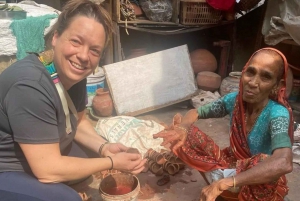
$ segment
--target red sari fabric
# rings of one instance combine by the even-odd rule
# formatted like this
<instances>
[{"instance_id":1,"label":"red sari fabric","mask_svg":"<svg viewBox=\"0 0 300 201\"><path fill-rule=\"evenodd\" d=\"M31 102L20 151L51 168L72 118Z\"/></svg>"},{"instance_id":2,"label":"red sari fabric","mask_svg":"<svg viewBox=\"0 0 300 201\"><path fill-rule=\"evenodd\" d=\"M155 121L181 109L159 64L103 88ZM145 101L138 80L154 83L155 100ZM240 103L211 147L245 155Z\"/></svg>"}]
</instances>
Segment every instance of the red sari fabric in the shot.
<instances>
[{"instance_id":1,"label":"red sari fabric","mask_svg":"<svg viewBox=\"0 0 300 201\"><path fill-rule=\"evenodd\" d=\"M236 101L232 116L232 122L230 132L230 147L226 148L222 150L216 145L212 139L196 127L192 125L190 128L185 144L174 153L187 164L196 169L202 172L208 172L217 169L236 168L238 173L248 170L262 161L268 156L264 154L259 154L252 157L248 146L247 139L246 127L244 119L244 113L245 111L243 99L242 100L243 88L241 81L240 84L240 89ZM277 181L272 183L257 185L243 186L238 196L239 200L245 201L260 200L258 201L282 200L288 191L287 182L284 175ZM293 144L293 122L292 111L286 99L286 86L285 84L279 89L276 97L269 97L286 107L290 114L289 136ZM275 51L281 56L284 62L284 73L283 78L286 83L288 64L284 55L276 49L270 48L264 48L254 53L245 66L242 74L244 72L249 62L256 53L264 49Z\"/></svg>"}]
</instances>

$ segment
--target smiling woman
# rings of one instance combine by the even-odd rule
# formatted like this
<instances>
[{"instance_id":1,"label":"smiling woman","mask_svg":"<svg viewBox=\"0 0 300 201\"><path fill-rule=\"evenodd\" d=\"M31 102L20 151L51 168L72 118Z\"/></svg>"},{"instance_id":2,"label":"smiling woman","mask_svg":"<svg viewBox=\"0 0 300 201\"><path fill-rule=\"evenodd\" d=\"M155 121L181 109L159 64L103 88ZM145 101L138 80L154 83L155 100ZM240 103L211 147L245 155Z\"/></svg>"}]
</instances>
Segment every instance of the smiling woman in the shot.
<instances>
[{"instance_id":1,"label":"smiling woman","mask_svg":"<svg viewBox=\"0 0 300 201\"><path fill-rule=\"evenodd\" d=\"M65 6L52 30L53 61L46 60L41 54L32 54L8 67L0 76L0 191L1 201L11 200L18 201L78 201L82 198L73 190L62 182L79 181L97 172L108 169L114 169L135 174L141 172L146 161L142 159L140 154L134 153L126 153L128 147L118 143L109 143L97 134L89 121L85 118L86 78L97 66L102 56L111 33L111 20L103 7L88 0L70 0Z\"/></svg>"},{"instance_id":2,"label":"smiling woman","mask_svg":"<svg viewBox=\"0 0 300 201\"><path fill-rule=\"evenodd\" d=\"M93 18L89 18L84 16L77 16L69 26L60 36L56 30L54 33L52 44L54 52L54 62L61 81L66 89L68 89L76 83L80 81L85 78L93 72L97 66L100 60L105 44L105 39L106 37L103 25L95 21Z\"/></svg>"}]
</instances>

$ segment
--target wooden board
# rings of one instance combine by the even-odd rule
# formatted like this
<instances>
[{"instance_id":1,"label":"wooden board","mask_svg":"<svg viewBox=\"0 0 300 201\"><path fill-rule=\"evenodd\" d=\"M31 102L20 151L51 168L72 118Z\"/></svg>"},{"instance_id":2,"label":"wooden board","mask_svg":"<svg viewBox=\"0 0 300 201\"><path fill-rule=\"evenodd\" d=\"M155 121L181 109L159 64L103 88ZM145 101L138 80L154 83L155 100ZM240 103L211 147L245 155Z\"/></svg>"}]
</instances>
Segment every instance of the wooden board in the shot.
<instances>
[{"instance_id":1,"label":"wooden board","mask_svg":"<svg viewBox=\"0 0 300 201\"><path fill-rule=\"evenodd\" d=\"M197 88L187 46L181 46L158 52L127 60L112 64L103 67L106 75L106 79L111 93L117 115L124 115L133 116L174 104L191 98L196 93Z\"/></svg>"}]
</instances>

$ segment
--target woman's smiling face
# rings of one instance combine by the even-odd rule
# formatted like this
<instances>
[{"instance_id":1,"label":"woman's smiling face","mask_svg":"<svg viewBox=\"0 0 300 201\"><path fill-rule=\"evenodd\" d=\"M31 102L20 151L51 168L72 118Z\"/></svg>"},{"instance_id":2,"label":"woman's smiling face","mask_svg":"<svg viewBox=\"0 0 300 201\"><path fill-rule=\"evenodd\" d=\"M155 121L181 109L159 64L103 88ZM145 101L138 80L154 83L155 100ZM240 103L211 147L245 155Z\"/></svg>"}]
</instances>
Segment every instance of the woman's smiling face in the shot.
<instances>
[{"instance_id":1,"label":"woman's smiling face","mask_svg":"<svg viewBox=\"0 0 300 201\"><path fill-rule=\"evenodd\" d=\"M280 67L277 62L278 58L274 58L274 56L269 54L266 52L259 52L253 56L246 69L242 76L243 92L243 100L249 103L260 103L264 104L267 99L268 101L270 93L277 88L278 84L278 78L280 71Z\"/></svg>"},{"instance_id":2,"label":"woman's smiling face","mask_svg":"<svg viewBox=\"0 0 300 201\"><path fill-rule=\"evenodd\" d=\"M72 21L69 26L65 29L61 35L55 32L52 40L52 44L54 52L54 63L57 69L58 74L61 81L65 88L68 89L73 85L85 78L93 72L98 65L105 45L105 41L106 37L105 32L103 25L91 18L83 16L76 16Z\"/></svg>"}]
</instances>

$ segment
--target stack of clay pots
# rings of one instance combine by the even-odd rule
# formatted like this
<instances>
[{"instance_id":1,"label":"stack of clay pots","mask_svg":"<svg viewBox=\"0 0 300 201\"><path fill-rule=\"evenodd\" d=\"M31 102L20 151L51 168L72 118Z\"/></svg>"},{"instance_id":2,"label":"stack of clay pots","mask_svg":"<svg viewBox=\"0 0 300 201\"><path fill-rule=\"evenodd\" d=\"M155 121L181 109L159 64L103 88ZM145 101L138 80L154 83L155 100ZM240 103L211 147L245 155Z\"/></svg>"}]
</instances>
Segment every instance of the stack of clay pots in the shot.
<instances>
[{"instance_id":1,"label":"stack of clay pots","mask_svg":"<svg viewBox=\"0 0 300 201\"><path fill-rule=\"evenodd\" d=\"M220 87L221 83L221 76L216 73L215 72L217 68L217 60L213 54L209 51L205 49L196 49L190 53L191 62L193 69L194 72L197 76L197 84L199 88L200 89L213 92L217 90Z\"/></svg>"},{"instance_id":2,"label":"stack of clay pots","mask_svg":"<svg viewBox=\"0 0 300 201\"><path fill-rule=\"evenodd\" d=\"M147 164L150 171L157 176L160 176L164 174L165 172L169 174L170 175L174 175L179 172L179 170L183 169L184 167L184 163L176 156L170 152L165 151L161 153L159 153L152 149L149 149L146 155L146 156L148 159Z\"/></svg>"}]
</instances>

